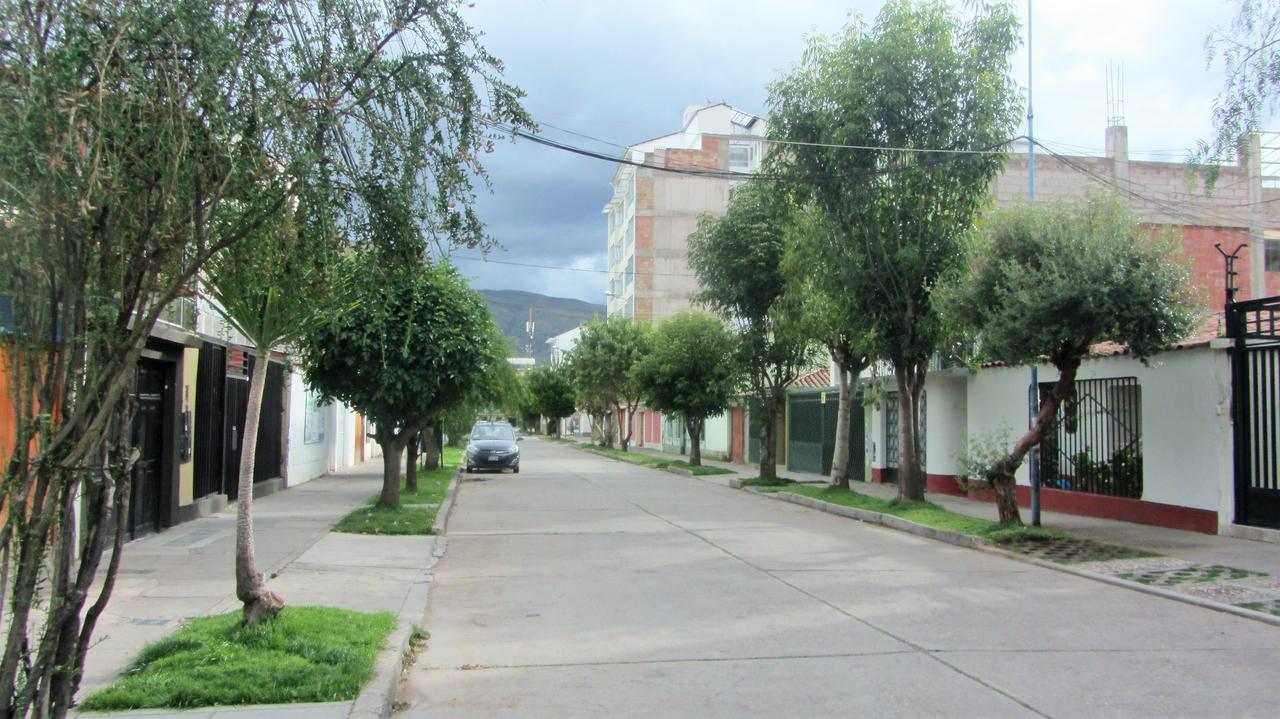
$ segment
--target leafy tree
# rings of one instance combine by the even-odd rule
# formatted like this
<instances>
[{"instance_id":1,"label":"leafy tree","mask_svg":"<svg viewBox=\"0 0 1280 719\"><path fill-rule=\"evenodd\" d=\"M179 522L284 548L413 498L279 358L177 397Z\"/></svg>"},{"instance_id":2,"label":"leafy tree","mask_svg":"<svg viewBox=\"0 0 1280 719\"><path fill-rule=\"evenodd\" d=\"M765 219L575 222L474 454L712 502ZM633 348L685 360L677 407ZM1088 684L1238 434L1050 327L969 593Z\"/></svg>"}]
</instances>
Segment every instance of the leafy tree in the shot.
<instances>
[{"instance_id":1,"label":"leafy tree","mask_svg":"<svg viewBox=\"0 0 1280 719\"><path fill-rule=\"evenodd\" d=\"M481 380L490 360L493 320L481 296L467 285L453 267L444 264L386 265L377 252L348 257L341 270L351 286L349 297L325 309L323 319L302 343L306 381L327 400L339 400L356 409L376 424L375 437L383 451L383 485L377 506L393 508L400 505L400 463L409 442L445 409L463 400Z\"/></svg>"},{"instance_id":2,"label":"leafy tree","mask_svg":"<svg viewBox=\"0 0 1280 719\"><path fill-rule=\"evenodd\" d=\"M1198 310L1186 267L1175 259L1177 242L1140 225L1119 200L1098 195L1077 206L1053 205L1027 206L995 213L969 249L970 276L943 291L947 312L978 335L985 356L1010 363L1037 363L1047 357L1060 373L1049 395L1042 399L1033 427L1018 439L1008 453L990 467L988 474L997 494L1001 524L1020 524L1014 489L1014 474L1030 449L1041 442L1061 403L1074 394L1074 383L1080 363L1096 342L1114 342L1126 345L1134 356L1144 359L1186 336L1194 327Z\"/></svg>"},{"instance_id":3,"label":"leafy tree","mask_svg":"<svg viewBox=\"0 0 1280 719\"><path fill-rule=\"evenodd\" d=\"M461 439L470 429L478 417L486 416L495 419L500 419L518 416L522 407L528 402L526 385L507 359L508 343L495 323L495 333L491 340L492 353L488 359L486 368L477 384L463 401L449 408L443 413L440 423L454 446L461 446ZM433 469L429 453L427 463L427 469Z\"/></svg>"},{"instance_id":4,"label":"leafy tree","mask_svg":"<svg viewBox=\"0 0 1280 719\"><path fill-rule=\"evenodd\" d=\"M682 312L663 322L654 333L651 352L635 366L635 377L649 406L662 412L676 414L683 418L691 441L690 465L701 466L700 445L704 420L724 411L740 385L740 374L735 363L736 339L719 318L706 313Z\"/></svg>"},{"instance_id":5,"label":"leafy tree","mask_svg":"<svg viewBox=\"0 0 1280 719\"><path fill-rule=\"evenodd\" d=\"M874 336L854 297L840 283L840 273L820 258L834 251L831 245L838 241L836 232L816 206L808 205L799 212L789 234L784 265L788 293L798 305L801 320L808 334L824 346L836 367L839 392L836 433L830 480L834 487L849 489L849 464L861 455L861 448L856 453L851 445L852 410L858 377L870 366L873 358Z\"/></svg>"},{"instance_id":6,"label":"leafy tree","mask_svg":"<svg viewBox=\"0 0 1280 719\"><path fill-rule=\"evenodd\" d=\"M794 220L794 207L782 187L756 180L735 189L724 217L717 219L707 215L700 217L697 230L689 236L689 260L703 289L696 298L739 330L738 363L745 373L754 404L765 412L760 431L760 476L767 479L776 478L776 425L785 410L786 388L814 362L814 344L805 332L796 300L786 294L786 278L783 272L787 229Z\"/></svg>"},{"instance_id":7,"label":"leafy tree","mask_svg":"<svg viewBox=\"0 0 1280 719\"><path fill-rule=\"evenodd\" d=\"M1212 116L1214 134L1210 139L1200 142L1191 160L1198 163L1211 163L1217 160L1233 158L1241 149L1238 144L1244 134L1260 130L1264 113L1271 111L1280 92L1280 3L1275 0L1236 0L1236 15L1229 25L1212 29L1204 43L1207 66L1219 63L1224 75L1224 87L1214 102ZM1210 164L1210 180L1216 179L1215 166Z\"/></svg>"},{"instance_id":8,"label":"leafy tree","mask_svg":"<svg viewBox=\"0 0 1280 719\"><path fill-rule=\"evenodd\" d=\"M625 417L627 430L619 437L622 450L627 452L632 435L634 415L641 401L641 388L634 376L633 369L649 350L651 342L649 326L627 317L615 316L604 320L594 319L583 326L576 344L569 353L568 361L576 386L584 396L599 398L620 420Z\"/></svg>"},{"instance_id":9,"label":"leafy tree","mask_svg":"<svg viewBox=\"0 0 1280 719\"><path fill-rule=\"evenodd\" d=\"M1009 75L1009 58L1018 41L1016 18L1008 4L978 5L967 20L940 0L890 0L871 26L849 24L837 38L814 37L799 68L770 86L770 132L776 139L798 142L770 159L796 177L821 176L821 181L796 183L794 190L814 202L835 230L820 259L839 275L837 285L857 300L858 315L866 317L877 341L875 354L892 362L899 398L900 498L914 500L923 498L924 482L919 443L919 402L928 361L941 342L941 326L930 294L937 281L960 262L962 240L989 197L990 185L1005 157L996 153L1012 134L1019 117L1018 93ZM848 144L882 149L850 150Z\"/></svg>"},{"instance_id":10,"label":"leafy tree","mask_svg":"<svg viewBox=\"0 0 1280 719\"><path fill-rule=\"evenodd\" d=\"M536 367L526 375L532 407L537 414L547 417L554 427L554 434L558 437L560 433L558 420L574 414L576 395L569 370L564 365L553 367Z\"/></svg>"},{"instance_id":11,"label":"leafy tree","mask_svg":"<svg viewBox=\"0 0 1280 719\"><path fill-rule=\"evenodd\" d=\"M186 296L210 259L267 226L295 200L342 218L343 197L368 149L404 158L432 226L460 239L468 236L472 177L484 177L477 159L492 140L487 121L531 125L518 103L518 91L501 81L499 61L481 48L453 2L388 5L355 0L329 2L324 13L277 12L247 0L164 0L107 4L98 0L52 0L0 5L5 40L0 45L0 93L0 203L5 213L0 244L0 292L11 308L2 357L11 372L15 444L4 449L4 524L0 532L10 589L0 668L0 716L64 716L72 705L96 625L110 598L128 528L129 479L137 454L131 442L132 384L139 355L158 317L175 299ZM41 622L32 621L32 608L47 596Z\"/></svg>"}]
</instances>

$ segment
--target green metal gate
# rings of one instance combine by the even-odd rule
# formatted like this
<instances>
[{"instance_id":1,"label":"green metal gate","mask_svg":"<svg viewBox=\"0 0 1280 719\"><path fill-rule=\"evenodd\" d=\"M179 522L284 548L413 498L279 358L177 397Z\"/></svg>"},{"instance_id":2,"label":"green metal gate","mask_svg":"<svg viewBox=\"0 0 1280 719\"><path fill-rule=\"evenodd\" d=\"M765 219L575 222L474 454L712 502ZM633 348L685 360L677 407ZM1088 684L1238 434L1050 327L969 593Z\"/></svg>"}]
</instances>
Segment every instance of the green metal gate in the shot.
<instances>
[{"instance_id":1,"label":"green metal gate","mask_svg":"<svg viewBox=\"0 0 1280 719\"><path fill-rule=\"evenodd\" d=\"M829 475L832 467L836 439L839 405L839 391L834 390L794 392L789 395L787 469ZM863 468L861 460L864 437L863 411L859 394L855 396L850 418L850 460L848 464L849 478L861 481Z\"/></svg>"}]
</instances>

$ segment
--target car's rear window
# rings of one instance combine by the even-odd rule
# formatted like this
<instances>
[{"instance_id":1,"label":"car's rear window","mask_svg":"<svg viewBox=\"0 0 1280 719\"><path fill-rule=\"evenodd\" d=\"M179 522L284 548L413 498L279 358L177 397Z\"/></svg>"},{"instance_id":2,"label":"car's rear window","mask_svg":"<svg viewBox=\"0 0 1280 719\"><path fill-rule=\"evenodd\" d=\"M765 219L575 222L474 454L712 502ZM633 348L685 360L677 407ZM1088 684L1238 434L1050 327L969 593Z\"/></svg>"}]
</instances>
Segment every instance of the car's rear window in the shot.
<instances>
[{"instance_id":1,"label":"car's rear window","mask_svg":"<svg viewBox=\"0 0 1280 719\"><path fill-rule=\"evenodd\" d=\"M512 430L509 425L499 424L494 425L479 425L475 427L472 435L472 439L481 440L514 440L514 435Z\"/></svg>"}]
</instances>

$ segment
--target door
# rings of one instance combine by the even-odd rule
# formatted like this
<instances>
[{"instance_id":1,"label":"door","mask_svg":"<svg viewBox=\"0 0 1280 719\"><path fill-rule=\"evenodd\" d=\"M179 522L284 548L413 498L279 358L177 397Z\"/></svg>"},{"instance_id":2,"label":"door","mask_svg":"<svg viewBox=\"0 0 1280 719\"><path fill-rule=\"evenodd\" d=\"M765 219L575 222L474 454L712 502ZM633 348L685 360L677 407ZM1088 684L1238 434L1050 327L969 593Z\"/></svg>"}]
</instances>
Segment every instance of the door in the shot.
<instances>
[{"instance_id":1,"label":"door","mask_svg":"<svg viewBox=\"0 0 1280 719\"><path fill-rule=\"evenodd\" d=\"M746 432L745 423L745 411L742 406L732 407L731 414L730 462L742 464L745 460L744 437Z\"/></svg>"},{"instance_id":2,"label":"door","mask_svg":"<svg viewBox=\"0 0 1280 719\"><path fill-rule=\"evenodd\" d=\"M159 530L166 464L164 460L165 434L166 364L143 360L138 364L136 390L137 411L133 424L133 441L140 454L133 471L130 503L129 528L131 538L136 538Z\"/></svg>"}]
</instances>

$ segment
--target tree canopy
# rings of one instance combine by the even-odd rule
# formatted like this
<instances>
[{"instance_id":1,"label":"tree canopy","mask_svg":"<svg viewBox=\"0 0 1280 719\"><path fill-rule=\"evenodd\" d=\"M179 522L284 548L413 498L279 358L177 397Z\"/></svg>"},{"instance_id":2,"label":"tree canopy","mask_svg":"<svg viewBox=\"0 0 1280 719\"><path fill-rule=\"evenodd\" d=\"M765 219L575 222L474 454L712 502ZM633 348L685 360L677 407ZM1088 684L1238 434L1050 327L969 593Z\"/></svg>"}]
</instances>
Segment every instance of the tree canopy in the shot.
<instances>
[{"instance_id":1,"label":"tree canopy","mask_svg":"<svg viewBox=\"0 0 1280 719\"><path fill-rule=\"evenodd\" d=\"M339 400L361 412L376 424L376 436L384 451L384 483L380 504L396 507L399 500L399 455L407 441L446 409L464 400L489 370L495 354L493 320L483 300L451 266L443 264L383 265L377 252L348 256L341 270L347 286L302 345L306 380L326 400Z\"/></svg>"},{"instance_id":2,"label":"tree canopy","mask_svg":"<svg viewBox=\"0 0 1280 719\"><path fill-rule=\"evenodd\" d=\"M690 464L700 465L701 424L704 420L724 411L741 386L741 377L735 360L737 340L718 317L702 312L682 312L661 323L654 333L652 351L636 365L635 375L648 407L664 412L678 415L684 419L692 442Z\"/></svg>"},{"instance_id":3,"label":"tree canopy","mask_svg":"<svg viewBox=\"0 0 1280 719\"><path fill-rule=\"evenodd\" d=\"M1139 224L1125 205L1114 197L1097 195L1078 205L1039 204L998 211L989 217L968 249L968 274L940 291L947 313L976 336L983 357L1016 364L1040 362L1047 358L1061 373L1050 395L1042 404L1035 423L993 470L1001 497L1001 521L1018 522L1017 504L1012 497L1013 474L1031 447L1039 443L1062 401L1071 395L1077 369L1095 343L1113 342L1125 345L1134 356L1144 359L1192 333L1199 313L1187 267L1174 240Z\"/></svg>"},{"instance_id":4,"label":"tree canopy","mask_svg":"<svg viewBox=\"0 0 1280 719\"><path fill-rule=\"evenodd\" d=\"M1260 130L1264 113L1273 110L1280 92L1280 3L1275 0L1236 0L1236 15L1228 25L1211 30L1204 43L1207 66L1220 65L1224 76L1224 86L1214 102L1212 112L1213 136L1199 143L1192 159L1196 162L1203 163L1234 159L1240 149L1239 142L1244 134ZM1210 179L1214 177L1214 165L1210 164Z\"/></svg>"},{"instance_id":5,"label":"tree canopy","mask_svg":"<svg viewBox=\"0 0 1280 719\"><path fill-rule=\"evenodd\" d=\"M551 367L536 367L526 375L532 408L537 413L554 421L574 414L576 394L569 369L563 365ZM557 421L556 434L559 434Z\"/></svg>"},{"instance_id":6,"label":"tree canopy","mask_svg":"<svg viewBox=\"0 0 1280 719\"><path fill-rule=\"evenodd\" d=\"M787 191L777 184L754 179L734 189L724 217L701 216L696 231L689 238L689 260L703 289L695 299L717 313L739 333L738 362L747 379L747 386L757 406L764 411L767 420L761 423L761 476L768 478L776 475L774 426L781 414L787 386L815 361L813 340L804 329L795 297L786 294L786 278L783 270L787 229L794 221L795 208Z\"/></svg>"},{"instance_id":7,"label":"tree canopy","mask_svg":"<svg viewBox=\"0 0 1280 719\"><path fill-rule=\"evenodd\" d=\"M1007 3L983 4L962 12L939 0L889 0L870 26L856 22L834 37L813 37L800 66L770 86L770 136L796 144L769 159L792 176L822 175L823 182L796 183L792 189L803 199L812 199L834 229L821 259L837 273L837 285L857 301L859 314L868 318L876 340L876 354L893 362L900 398L900 496L920 500L924 486L918 446L919 402L927 362L940 343L942 328L931 298L934 284L959 263L963 240L990 194L990 184L1005 160L1001 151L1012 136L1020 114L1018 91L1009 74L1010 55L1018 44L1018 21ZM881 149L850 151L848 145Z\"/></svg>"},{"instance_id":8,"label":"tree canopy","mask_svg":"<svg viewBox=\"0 0 1280 719\"><path fill-rule=\"evenodd\" d=\"M575 345L568 355L568 362L576 389L584 396L597 398L621 415L625 414L628 420L626 431L620 438L623 451L627 450L632 433L631 420L641 400L641 388L634 375L634 367L649 351L651 344L651 332L648 325L623 316L615 316L604 320L595 319L583 325Z\"/></svg>"}]
</instances>

